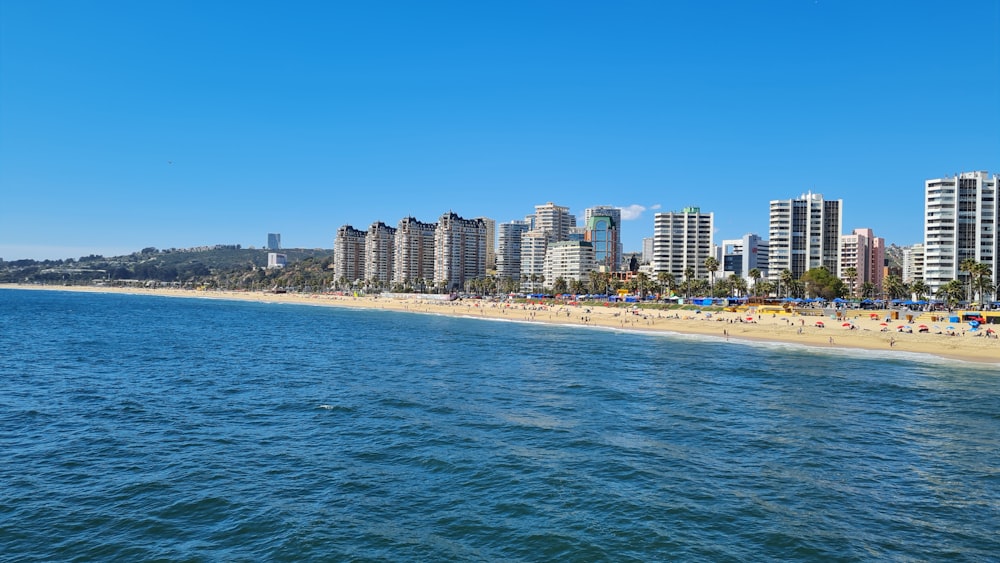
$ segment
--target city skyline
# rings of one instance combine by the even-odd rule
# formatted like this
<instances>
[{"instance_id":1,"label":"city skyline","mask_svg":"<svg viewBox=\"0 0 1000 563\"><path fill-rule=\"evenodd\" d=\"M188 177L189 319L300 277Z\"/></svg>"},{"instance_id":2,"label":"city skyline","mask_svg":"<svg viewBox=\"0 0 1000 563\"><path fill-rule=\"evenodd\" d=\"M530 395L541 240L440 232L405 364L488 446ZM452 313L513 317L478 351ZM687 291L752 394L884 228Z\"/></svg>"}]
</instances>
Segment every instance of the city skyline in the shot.
<instances>
[{"instance_id":1,"label":"city skyline","mask_svg":"<svg viewBox=\"0 0 1000 563\"><path fill-rule=\"evenodd\" d=\"M696 206L715 215L714 240L767 234L769 201L795 198L809 191L844 202L842 234L869 227L891 245L923 242L924 181L970 171L1000 172L1000 35L976 31L1000 27L1000 5L982 0L948 6L922 1L899 6L808 0L759 6L726 2L703 6L638 2L625 7L583 2L350 6L306 2L289 8L257 2L239 8L179 2L167 9L130 3L4 3L0 15L0 257L6 260L125 254L147 247L180 248L219 244L265 247L267 233L282 233L282 248L331 248L340 225L366 226L409 216L430 222L449 209L463 217L491 217L498 225L523 218L536 204L555 201L582 220L585 208L604 205L622 208L623 251L638 251L653 232L653 214ZM969 30L959 40L925 40L935 28Z\"/></svg>"}]
</instances>

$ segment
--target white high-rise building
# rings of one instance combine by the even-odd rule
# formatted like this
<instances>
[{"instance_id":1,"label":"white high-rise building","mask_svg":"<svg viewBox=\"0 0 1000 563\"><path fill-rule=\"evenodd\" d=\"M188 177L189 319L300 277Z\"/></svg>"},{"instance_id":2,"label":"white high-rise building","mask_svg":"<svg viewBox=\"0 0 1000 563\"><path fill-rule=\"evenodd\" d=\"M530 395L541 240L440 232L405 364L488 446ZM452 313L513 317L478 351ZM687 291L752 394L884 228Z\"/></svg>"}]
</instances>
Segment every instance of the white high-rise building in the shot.
<instances>
[{"instance_id":1,"label":"white high-rise building","mask_svg":"<svg viewBox=\"0 0 1000 563\"><path fill-rule=\"evenodd\" d=\"M570 213L568 207L559 206L550 202L545 204L536 206L535 210L533 228L547 233L550 241L559 241L568 240L571 227L576 227L576 217Z\"/></svg>"},{"instance_id":2,"label":"white high-rise building","mask_svg":"<svg viewBox=\"0 0 1000 563\"><path fill-rule=\"evenodd\" d=\"M334 243L334 274L336 282L350 284L356 281L365 279L365 240L367 235L366 231L362 231L354 228L350 225L343 225L338 229Z\"/></svg>"},{"instance_id":3,"label":"white high-rise building","mask_svg":"<svg viewBox=\"0 0 1000 563\"><path fill-rule=\"evenodd\" d=\"M393 283L401 284L418 289L427 289L434 277L434 260L436 223L423 223L411 216L401 219L397 226L395 238L393 277Z\"/></svg>"},{"instance_id":4,"label":"white high-rise building","mask_svg":"<svg viewBox=\"0 0 1000 563\"><path fill-rule=\"evenodd\" d=\"M840 257L840 242L842 218L842 200L824 200L822 194L814 194L810 192L797 199L783 200L771 200L770 205L769 236L769 281L779 281L782 270L789 269L795 279L799 279L806 271L823 266L834 275L839 275Z\"/></svg>"},{"instance_id":5,"label":"white high-rise building","mask_svg":"<svg viewBox=\"0 0 1000 563\"><path fill-rule=\"evenodd\" d=\"M924 248L923 244L916 244L903 248L902 279L903 282L909 284L915 281L924 279Z\"/></svg>"},{"instance_id":6,"label":"white high-rise building","mask_svg":"<svg viewBox=\"0 0 1000 563\"><path fill-rule=\"evenodd\" d=\"M685 271L689 267L693 269L695 278L708 280L709 276L704 264L705 260L712 255L713 243L712 243L714 219L714 213L702 213L698 207L688 207L679 212L656 213L654 217L653 255L652 266L654 272L669 272L678 280L683 280Z\"/></svg>"},{"instance_id":7,"label":"white high-rise building","mask_svg":"<svg viewBox=\"0 0 1000 563\"><path fill-rule=\"evenodd\" d=\"M521 241L521 272L522 288L526 291L538 291L543 285L536 280L540 276L544 276L544 264L548 241L546 232L538 229L533 229L522 234ZM535 281L531 281L534 276Z\"/></svg>"},{"instance_id":8,"label":"white high-rise building","mask_svg":"<svg viewBox=\"0 0 1000 563\"><path fill-rule=\"evenodd\" d=\"M1000 198L998 194L1000 175L989 176L987 171L961 173L957 176L926 180L925 185L924 257L924 280L933 295L944 284L954 279L967 280L968 274L960 270L963 261L969 259L990 266L992 280L997 280L1000 257L1000 237L996 235L997 222L1000 217Z\"/></svg>"},{"instance_id":9,"label":"white high-rise building","mask_svg":"<svg viewBox=\"0 0 1000 563\"><path fill-rule=\"evenodd\" d=\"M443 284L447 290L462 289L468 280L486 276L486 235L487 227L481 219L466 220L451 212L441 215L435 233L435 256L434 279L435 284Z\"/></svg>"},{"instance_id":10,"label":"white high-rise building","mask_svg":"<svg viewBox=\"0 0 1000 563\"><path fill-rule=\"evenodd\" d=\"M548 244L545 257L543 271L545 287L553 287L556 280L561 278L567 283L571 281L588 281L590 272L594 270L595 262L593 245L589 242L577 241L560 241Z\"/></svg>"},{"instance_id":11,"label":"white high-rise building","mask_svg":"<svg viewBox=\"0 0 1000 563\"><path fill-rule=\"evenodd\" d=\"M500 224L496 260L497 275L502 278L509 278L519 281L521 272L521 236L530 229L527 221L515 221Z\"/></svg>"},{"instance_id":12,"label":"white high-rise building","mask_svg":"<svg viewBox=\"0 0 1000 563\"><path fill-rule=\"evenodd\" d=\"M768 254L769 242L756 234L748 233L740 239L733 239L723 240L717 248L715 257L719 262L719 269L716 273L716 280L734 274L749 282L753 281L749 274L751 270L757 269L763 277L767 277L769 270Z\"/></svg>"},{"instance_id":13,"label":"white high-rise building","mask_svg":"<svg viewBox=\"0 0 1000 563\"><path fill-rule=\"evenodd\" d=\"M642 263L651 263L653 255L653 237L646 237L642 239Z\"/></svg>"},{"instance_id":14,"label":"white high-rise building","mask_svg":"<svg viewBox=\"0 0 1000 563\"><path fill-rule=\"evenodd\" d=\"M394 257L396 229L388 226L381 222L375 222L368 229L365 242L365 273L367 281L376 281L380 287L388 287L392 279Z\"/></svg>"}]
</instances>

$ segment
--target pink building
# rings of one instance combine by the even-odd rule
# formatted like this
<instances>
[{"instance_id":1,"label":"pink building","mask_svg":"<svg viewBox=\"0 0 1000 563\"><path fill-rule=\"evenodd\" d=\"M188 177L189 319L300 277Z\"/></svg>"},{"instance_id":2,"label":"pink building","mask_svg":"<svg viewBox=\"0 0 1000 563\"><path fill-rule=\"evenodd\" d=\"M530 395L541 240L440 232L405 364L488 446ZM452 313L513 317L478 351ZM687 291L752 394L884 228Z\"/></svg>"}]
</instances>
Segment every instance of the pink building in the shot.
<instances>
[{"instance_id":1,"label":"pink building","mask_svg":"<svg viewBox=\"0 0 1000 563\"><path fill-rule=\"evenodd\" d=\"M841 258L839 275L856 295L860 292L865 283L871 283L874 289L874 296L881 296L883 287L885 254L885 240L880 237L875 237L871 229L855 229L852 234L841 236ZM845 271L849 268L856 268L857 274L854 280L847 279Z\"/></svg>"}]
</instances>

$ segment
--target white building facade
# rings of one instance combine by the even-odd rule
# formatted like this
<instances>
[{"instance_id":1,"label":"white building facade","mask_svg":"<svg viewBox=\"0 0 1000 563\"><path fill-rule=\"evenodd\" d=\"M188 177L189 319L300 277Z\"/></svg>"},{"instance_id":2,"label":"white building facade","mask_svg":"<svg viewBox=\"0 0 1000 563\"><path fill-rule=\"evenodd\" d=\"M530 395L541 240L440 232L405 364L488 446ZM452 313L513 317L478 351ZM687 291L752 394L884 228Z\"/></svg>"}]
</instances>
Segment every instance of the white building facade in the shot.
<instances>
[{"instance_id":1,"label":"white building facade","mask_svg":"<svg viewBox=\"0 0 1000 563\"><path fill-rule=\"evenodd\" d=\"M515 280L520 280L521 268L521 236L530 229L528 222L515 220L507 223L500 224L498 231L498 242L496 256L496 265L497 275L501 278L509 278Z\"/></svg>"},{"instance_id":2,"label":"white building facade","mask_svg":"<svg viewBox=\"0 0 1000 563\"><path fill-rule=\"evenodd\" d=\"M583 241L561 241L548 244L544 261L543 272L545 280L544 287L553 287L556 280L561 278L566 282L575 281L588 281L590 272L595 268L595 257L593 244Z\"/></svg>"},{"instance_id":3,"label":"white building facade","mask_svg":"<svg viewBox=\"0 0 1000 563\"><path fill-rule=\"evenodd\" d=\"M698 207L688 207L679 212L655 213L654 220L653 251L652 269L656 273L665 272L670 273L678 280L684 279L687 268L693 268L695 278L708 280L709 276L704 264L705 260L712 255L713 243L714 213L702 213Z\"/></svg>"},{"instance_id":4,"label":"white building facade","mask_svg":"<svg viewBox=\"0 0 1000 563\"><path fill-rule=\"evenodd\" d=\"M943 285L954 279L967 280L967 274L959 269L963 261L969 259L989 265L994 283L998 275L997 261L1000 254L1000 239L996 235L997 220L1000 215L1000 199L997 194L1000 175L991 176L985 171L962 173L952 177L926 180L925 186L924 257L924 280L933 295Z\"/></svg>"},{"instance_id":5,"label":"white building facade","mask_svg":"<svg viewBox=\"0 0 1000 563\"><path fill-rule=\"evenodd\" d=\"M839 276L841 242L842 200L824 200L822 194L814 194L810 192L797 199L781 200L771 200L770 205L769 228L769 271L768 280L778 282L784 269L790 270L795 280L811 269L824 267L833 274Z\"/></svg>"}]
</instances>

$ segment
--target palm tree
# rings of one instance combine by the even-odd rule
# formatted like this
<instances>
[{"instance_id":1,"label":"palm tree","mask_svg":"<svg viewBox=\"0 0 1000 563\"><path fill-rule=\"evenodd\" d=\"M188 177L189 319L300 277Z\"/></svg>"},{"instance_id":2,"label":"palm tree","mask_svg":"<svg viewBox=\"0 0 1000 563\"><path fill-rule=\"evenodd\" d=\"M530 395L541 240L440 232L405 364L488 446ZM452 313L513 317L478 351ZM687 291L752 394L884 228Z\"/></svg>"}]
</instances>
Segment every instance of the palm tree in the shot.
<instances>
[{"instance_id":1,"label":"palm tree","mask_svg":"<svg viewBox=\"0 0 1000 563\"><path fill-rule=\"evenodd\" d=\"M969 290L966 296L967 300L971 301L972 299L973 284L977 262L971 258L967 258L962 260L959 267L960 272L966 272L968 280L968 288Z\"/></svg>"},{"instance_id":2,"label":"palm tree","mask_svg":"<svg viewBox=\"0 0 1000 563\"><path fill-rule=\"evenodd\" d=\"M789 269L785 269L780 272L779 279L786 289L786 297L791 295L794 278L793 273Z\"/></svg>"},{"instance_id":3,"label":"palm tree","mask_svg":"<svg viewBox=\"0 0 1000 563\"><path fill-rule=\"evenodd\" d=\"M972 276L971 282L976 290L979 304L984 302L984 294L988 292L992 288L990 267L984 263L975 263L970 272Z\"/></svg>"},{"instance_id":4,"label":"palm tree","mask_svg":"<svg viewBox=\"0 0 1000 563\"><path fill-rule=\"evenodd\" d=\"M857 268L853 267L849 267L844 269L844 277L845 277L850 289L850 293L851 297L855 297L855 287L857 280L858 272Z\"/></svg>"},{"instance_id":5,"label":"palm tree","mask_svg":"<svg viewBox=\"0 0 1000 563\"><path fill-rule=\"evenodd\" d=\"M942 285L938 290L937 296L946 302L949 308L952 308L960 302L964 296L965 290L963 284L958 280L952 280Z\"/></svg>"},{"instance_id":6,"label":"palm tree","mask_svg":"<svg viewBox=\"0 0 1000 563\"><path fill-rule=\"evenodd\" d=\"M719 261L715 258L710 256L704 260L704 265L709 274L710 278L710 293L712 297L714 297L715 279L716 270L718 269L719 265Z\"/></svg>"},{"instance_id":7,"label":"palm tree","mask_svg":"<svg viewBox=\"0 0 1000 563\"><path fill-rule=\"evenodd\" d=\"M649 286L649 279L647 274L643 272L638 272L633 278L636 282L636 286L639 297L645 297L646 290Z\"/></svg>"},{"instance_id":8,"label":"palm tree","mask_svg":"<svg viewBox=\"0 0 1000 563\"><path fill-rule=\"evenodd\" d=\"M672 292L675 288L676 281L674 275L669 272L659 272L657 275L657 280L659 283L661 290L661 298L666 293Z\"/></svg>"},{"instance_id":9,"label":"palm tree","mask_svg":"<svg viewBox=\"0 0 1000 563\"><path fill-rule=\"evenodd\" d=\"M757 286L762 276L761 271L757 268L752 268L748 273L749 277L753 280L753 288L751 293L752 297L757 295Z\"/></svg>"},{"instance_id":10,"label":"palm tree","mask_svg":"<svg viewBox=\"0 0 1000 563\"><path fill-rule=\"evenodd\" d=\"M746 293L747 287L746 280L740 276L736 274L731 274L728 279L731 287L735 296L741 297Z\"/></svg>"},{"instance_id":11,"label":"palm tree","mask_svg":"<svg viewBox=\"0 0 1000 563\"><path fill-rule=\"evenodd\" d=\"M684 269L685 285L685 298L690 297L691 281L694 275L694 267L688 266Z\"/></svg>"},{"instance_id":12,"label":"palm tree","mask_svg":"<svg viewBox=\"0 0 1000 563\"><path fill-rule=\"evenodd\" d=\"M911 290L915 298L919 301L924 299L929 289L925 282L922 280L914 280L910 285Z\"/></svg>"}]
</instances>

